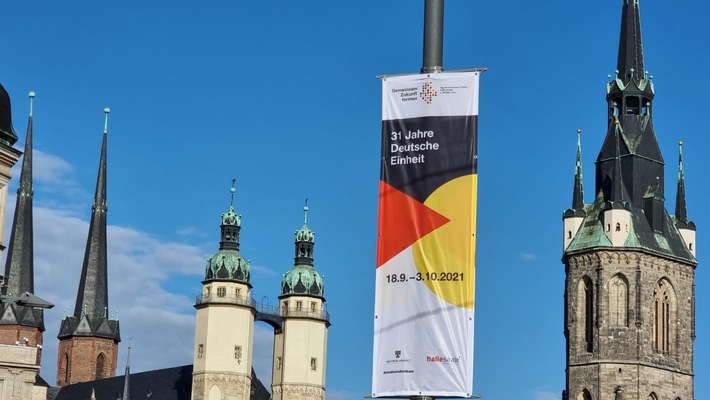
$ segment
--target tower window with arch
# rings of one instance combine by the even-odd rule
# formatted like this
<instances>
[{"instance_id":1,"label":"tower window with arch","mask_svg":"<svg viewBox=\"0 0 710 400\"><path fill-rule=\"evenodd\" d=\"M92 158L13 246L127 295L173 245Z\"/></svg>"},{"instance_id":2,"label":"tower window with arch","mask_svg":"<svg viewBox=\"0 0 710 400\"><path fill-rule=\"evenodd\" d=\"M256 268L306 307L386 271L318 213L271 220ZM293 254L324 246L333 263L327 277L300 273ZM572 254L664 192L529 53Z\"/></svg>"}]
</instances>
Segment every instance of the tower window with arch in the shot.
<instances>
[{"instance_id":1,"label":"tower window with arch","mask_svg":"<svg viewBox=\"0 0 710 400\"><path fill-rule=\"evenodd\" d=\"M611 326L620 327L624 327L628 326L628 283L624 276L620 274L616 274L609 282L609 318Z\"/></svg>"},{"instance_id":2,"label":"tower window with arch","mask_svg":"<svg viewBox=\"0 0 710 400\"><path fill-rule=\"evenodd\" d=\"M593 316L594 312L593 301L593 285L591 279L585 275L580 281L577 288L577 303L576 318L578 325L577 329L579 342L583 345L582 350L588 352L593 352Z\"/></svg>"},{"instance_id":3,"label":"tower window with arch","mask_svg":"<svg viewBox=\"0 0 710 400\"><path fill-rule=\"evenodd\" d=\"M647 400L658 400L658 398L655 393L651 392L647 398Z\"/></svg>"},{"instance_id":4,"label":"tower window with arch","mask_svg":"<svg viewBox=\"0 0 710 400\"><path fill-rule=\"evenodd\" d=\"M96 365L96 379L101 379L107 377L106 370L106 358L104 354L100 353L97 358Z\"/></svg>"},{"instance_id":5,"label":"tower window with arch","mask_svg":"<svg viewBox=\"0 0 710 400\"><path fill-rule=\"evenodd\" d=\"M674 334L674 323L676 311L676 305L675 294L669 281L665 278L658 281L654 291L654 308L653 341L654 351L667 354L671 352L672 341Z\"/></svg>"},{"instance_id":6,"label":"tower window with arch","mask_svg":"<svg viewBox=\"0 0 710 400\"><path fill-rule=\"evenodd\" d=\"M591 394L587 389L583 389L583 391L577 396L577 400L592 400L592 398Z\"/></svg>"},{"instance_id":7,"label":"tower window with arch","mask_svg":"<svg viewBox=\"0 0 710 400\"><path fill-rule=\"evenodd\" d=\"M64 353L64 355L62 359L62 368L64 371L64 382L67 383L69 382L70 374L70 370L69 355L68 353Z\"/></svg>"}]
</instances>

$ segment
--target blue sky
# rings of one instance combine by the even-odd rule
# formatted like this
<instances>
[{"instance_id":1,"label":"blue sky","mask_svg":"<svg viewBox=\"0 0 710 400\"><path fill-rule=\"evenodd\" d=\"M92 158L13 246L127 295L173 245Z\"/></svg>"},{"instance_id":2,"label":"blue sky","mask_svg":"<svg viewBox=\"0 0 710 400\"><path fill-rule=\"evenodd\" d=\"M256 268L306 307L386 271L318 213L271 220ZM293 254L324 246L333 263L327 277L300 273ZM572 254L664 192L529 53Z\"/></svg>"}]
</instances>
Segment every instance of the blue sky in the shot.
<instances>
[{"instance_id":1,"label":"blue sky","mask_svg":"<svg viewBox=\"0 0 710 400\"><path fill-rule=\"evenodd\" d=\"M370 392L376 220L380 141L380 84L375 75L417 72L421 66L423 0L204 2L185 1L63 2L41 0L32 2L7 1L0 4L3 25L0 81L12 96L14 125L23 145L30 89L35 91L35 241L37 294L57 304L47 315L42 376L54 383L57 332L63 311L75 301L100 148L104 106L111 107L108 150L110 309L119 312L123 339L118 373L123 373L127 338L133 337L132 371L190 364L194 329L194 297L199 291L206 258L218 249L219 215L228 208L230 179L237 179L236 210L243 215L242 254L252 262L255 299L276 301L281 275L292 266L293 232L301 226L303 200L309 198L309 225L316 233L316 268L326 276L326 297L333 324L329 332L327 382L328 400L357 399ZM449 70L488 67L481 80L479 166L479 200L474 391L489 399L527 398L545 400L558 398L564 386L563 288L564 269L561 263L561 212L571 204L576 128L582 128L587 203L592 201L594 161L606 130L605 82L616 66L621 0L587 2L552 0L541 2L448 0L445 13L444 67ZM666 162L667 208L673 210L678 140L684 140L689 216L698 224L696 398L709 397L710 349L710 280L703 264L710 222L704 178L710 171L702 152L709 145L705 129L708 52L699 46L710 34L706 20L710 5L699 1L654 2L641 0L645 61L656 85L654 124ZM256 373L267 370L271 339L268 326L258 324Z\"/></svg>"}]
</instances>

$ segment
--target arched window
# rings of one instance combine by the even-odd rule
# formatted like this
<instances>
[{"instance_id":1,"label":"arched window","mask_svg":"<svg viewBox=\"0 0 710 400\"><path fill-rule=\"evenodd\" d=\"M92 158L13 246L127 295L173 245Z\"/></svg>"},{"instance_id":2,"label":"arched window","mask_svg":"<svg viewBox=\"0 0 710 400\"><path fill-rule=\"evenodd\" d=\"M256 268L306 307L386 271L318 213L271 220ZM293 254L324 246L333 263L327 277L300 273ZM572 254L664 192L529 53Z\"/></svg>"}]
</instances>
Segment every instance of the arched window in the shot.
<instances>
[{"instance_id":1,"label":"arched window","mask_svg":"<svg viewBox=\"0 0 710 400\"><path fill-rule=\"evenodd\" d=\"M583 350L589 352L593 352L593 287L591 279L585 276L579 283L577 290L577 320L580 325L578 327L578 338L583 345Z\"/></svg>"},{"instance_id":2,"label":"arched window","mask_svg":"<svg viewBox=\"0 0 710 400\"><path fill-rule=\"evenodd\" d=\"M675 318L676 307L675 294L669 281L665 278L658 281L654 291L654 351L662 353L670 353L672 341L674 334L674 326L673 322Z\"/></svg>"},{"instance_id":3,"label":"arched window","mask_svg":"<svg viewBox=\"0 0 710 400\"><path fill-rule=\"evenodd\" d=\"M66 352L62 358L62 367L64 370L64 382L68 384L70 376L70 371L69 356Z\"/></svg>"},{"instance_id":4,"label":"arched window","mask_svg":"<svg viewBox=\"0 0 710 400\"><path fill-rule=\"evenodd\" d=\"M577 396L577 400L592 400L592 397L590 392L586 389L585 389Z\"/></svg>"},{"instance_id":5,"label":"arched window","mask_svg":"<svg viewBox=\"0 0 710 400\"><path fill-rule=\"evenodd\" d=\"M207 400L221 400L222 398L221 390L220 389L217 385L213 385L209 392Z\"/></svg>"},{"instance_id":6,"label":"arched window","mask_svg":"<svg viewBox=\"0 0 710 400\"><path fill-rule=\"evenodd\" d=\"M624 327L628 326L628 284L623 275L617 274L609 281L609 315L610 325L617 327Z\"/></svg>"},{"instance_id":7,"label":"arched window","mask_svg":"<svg viewBox=\"0 0 710 400\"><path fill-rule=\"evenodd\" d=\"M105 370L106 359L103 353L100 353L98 357L97 356L96 369L96 378L94 379L101 379L106 377Z\"/></svg>"},{"instance_id":8,"label":"arched window","mask_svg":"<svg viewBox=\"0 0 710 400\"><path fill-rule=\"evenodd\" d=\"M658 400L658 398L655 393L652 392L647 398L647 400Z\"/></svg>"}]
</instances>

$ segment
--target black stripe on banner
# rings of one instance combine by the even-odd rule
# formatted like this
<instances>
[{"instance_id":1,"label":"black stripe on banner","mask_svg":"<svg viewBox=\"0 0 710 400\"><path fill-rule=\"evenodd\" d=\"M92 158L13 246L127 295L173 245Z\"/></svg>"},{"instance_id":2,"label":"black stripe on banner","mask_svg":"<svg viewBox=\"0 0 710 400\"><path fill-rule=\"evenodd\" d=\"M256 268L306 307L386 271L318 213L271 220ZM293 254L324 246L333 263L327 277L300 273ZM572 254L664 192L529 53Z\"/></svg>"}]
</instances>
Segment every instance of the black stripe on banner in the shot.
<instances>
[{"instance_id":1,"label":"black stripe on banner","mask_svg":"<svg viewBox=\"0 0 710 400\"><path fill-rule=\"evenodd\" d=\"M434 190L451 180L463 176L477 173L477 134L478 116L439 116L382 121L382 155L381 180L423 203Z\"/></svg>"}]
</instances>

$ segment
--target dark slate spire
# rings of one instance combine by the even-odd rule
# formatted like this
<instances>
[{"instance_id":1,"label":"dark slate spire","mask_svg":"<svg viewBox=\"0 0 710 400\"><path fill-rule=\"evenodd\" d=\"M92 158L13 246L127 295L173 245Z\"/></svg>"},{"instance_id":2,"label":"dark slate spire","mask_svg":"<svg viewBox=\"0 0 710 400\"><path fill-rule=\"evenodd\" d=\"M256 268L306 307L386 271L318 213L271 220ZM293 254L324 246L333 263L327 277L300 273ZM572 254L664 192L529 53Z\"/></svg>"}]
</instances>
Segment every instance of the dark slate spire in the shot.
<instances>
[{"instance_id":1,"label":"dark slate spire","mask_svg":"<svg viewBox=\"0 0 710 400\"><path fill-rule=\"evenodd\" d=\"M130 354L131 348L129 345L128 350L128 351L126 367L124 379L123 395L122 400L130 400Z\"/></svg>"},{"instance_id":2,"label":"dark slate spire","mask_svg":"<svg viewBox=\"0 0 710 400\"><path fill-rule=\"evenodd\" d=\"M664 162L653 125L655 90L652 77L646 72L642 47L639 5L638 0L622 0L622 17L616 77L607 83L606 92L608 129L596 162L595 190L596 198L591 207L587 207L587 215L573 242L565 248L566 253L609 245L604 234L604 227L601 222L600 213L612 208L623 208L629 211L629 236L623 247L642 249L693 263L697 262L671 218L665 207Z\"/></svg>"},{"instance_id":3,"label":"dark slate spire","mask_svg":"<svg viewBox=\"0 0 710 400\"><path fill-rule=\"evenodd\" d=\"M638 83L645 74L641 35L639 4L639 0L624 0L622 11L622 16L617 69L619 78L627 85L632 78Z\"/></svg>"},{"instance_id":4,"label":"dark slate spire","mask_svg":"<svg viewBox=\"0 0 710 400\"><path fill-rule=\"evenodd\" d=\"M106 160L108 121L109 108L105 108L105 122L97 181L84 259L75 308L73 316L67 316L62 320L58 337L61 341L76 336L100 337L112 339L116 342L120 342L120 331L118 319L110 319L108 313L107 253L107 240L106 235L107 221L106 182Z\"/></svg>"},{"instance_id":5,"label":"dark slate spire","mask_svg":"<svg viewBox=\"0 0 710 400\"><path fill-rule=\"evenodd\" d=\"M582 161L581 144L581 134L582 130L578 128L577 133L577 149L575 171L574 185L572 207L573 210L582 210L584 206L583 189Z\"/></svg>"},{"instance_id":6,"label":"dark slate spire","mask_svg":"<svg viewBox=\"0 0 710 400\"><path fill-rule=\"evenodd\" d=\"M16 204L5 270L5 282L8 294L17 296L25 292L34 293L33 254L33 216L32 209L33 205L32 168L32 146L33 120L32 111L34 92L30 92L30 107L23 161L17 195Z\"/></svg>"},{"instance_id":7,"label":"dark slate spire","mask_svg":"<svg viewBox=\"0 0 710 400\"><path fill-rule=\"evenodd\" d=\"M106 151L108 115L111 109L105 108L105 125L95 194L87 242L78 293L74 312L74 316L78 319L85 314L92 318L108 317L107 253L106 229L107 225L106 180Z\"/></svg>"},{"instance_id":8,"label":"dark slate spire","mask_svg":"<svg viewBox=\"0 0 710 400\"><path fill-rule=\"evenodd\" d=\"M617 118L615 121L615 137L616 145L614 161L611 180L610 190L608 202L610 206L609 208L627 208L628 204L626 200L622 171L620 148L619 142L622 129Z\"/></svg>"},{"instance_id":9,"label":"dark slate spire","mask_svg":"<svg viewBox=\"0 0 710 400\"><path fill-rule=\"evenodd\" d=\"M664 184L663 177L664 163L653 126L653 107L654 89L651 77L646 74L641 44L640 18L638 0L624 0L622 14L617 77L609 82L607 86L608 118L608 131L597 160L596 193L603 189L606 197L609 193L609 187L605 185L605 180L610 177L615 164L617 141L616 120L623 128L619 135L621 166L624 183L628 196L627 200L637 207L642 207L644 197L653 187L658 198L664 198Z\"/></svg>"},{"instance_id":10,"label":"dark slate spire","mask_svg":"<svg viewBox=\"0 0 710 400\"><path fill-rule=\"evenodd\" d=\"M688 220L685 186L682 149L682 141L678 143L679 147L679 156L678 177L675 210L675 214L676 226L679 228L689 228L694 229L695 224Z\"/></svg>"}]
</instances>

